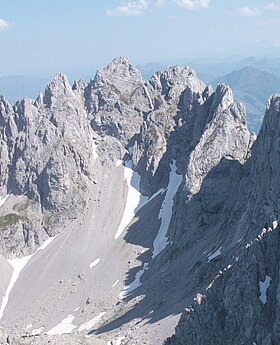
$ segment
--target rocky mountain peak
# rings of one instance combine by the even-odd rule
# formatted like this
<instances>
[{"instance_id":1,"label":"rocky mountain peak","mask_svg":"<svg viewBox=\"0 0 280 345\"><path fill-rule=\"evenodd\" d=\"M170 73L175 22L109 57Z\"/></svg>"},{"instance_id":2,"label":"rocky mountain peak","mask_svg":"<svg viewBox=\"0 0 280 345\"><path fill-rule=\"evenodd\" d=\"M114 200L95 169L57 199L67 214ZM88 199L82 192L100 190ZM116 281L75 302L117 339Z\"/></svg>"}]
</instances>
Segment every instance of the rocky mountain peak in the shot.
<instances>
[{"instance_id":1,"label":"rocky mountain peak","mask_svg":"<svg viewBox=\"0 0 280 345\"><path fill-rule=\"evenodd\" d=\"M233 97L233 93L229 86L227 86L224 84L218 84L218 85L215 92L214 99L212 107L212 111L214 112L223 111L227 108L234 102Z\"/></svg>"},{"instance_id":2,"label":"rocky mountain peak","mask_svg":"<svg viewBox=\"0 0 280 345\"><path fill-rule=\"evenodd\" d=\"M4 97L5 96L0 96L0 115L1 123L4 119L4 123L7 119L7 115L12 113L13 112L13 108L12 107L9 103Z\"/></svg>"},{"instance_id":3,"label":"rocky mountain peak","mask_svg":"<svg viewBox=\"0 0 280 345\"><path fill-rule=\"evenodd\" d=\"M197 78L196 74L192 68L184 66L175 66L167 69L162 73L158 72L154 74L148 82L148 88L153 98L157 99L161 94L168 103L174 105L178 103L179 99L183 92L187 89L189 90L191 94L196 93L202 94L205 88L205 84Z\"/></svg>"},{"instance_id":4,"label":"rocky mountain peak","mask_svg":"<svg viewBox=\"0 0 280 345\"><path fill-rule=\"evenodd\" d=\"M280 94L273 94L268 100L266 106L266 110L271 112L275 111L273 112L279 113L280 111Z\"/></svg>"},{"instance_id":5,"label":"rocky mountain peak","mask_svg":"<svg viewBox=\"0 0 280 345\"><path fill-rule=\"evenodd\" d=\"M49 107L52 107L56 105L60 106L64 99L65 100L73 98L73 92L68 80L67 76L61 73L56 73L53 79L47 86L44 93L43 100L44 104Z\"/></svg>"},{"instance_id":6,"label":"rocky mountain peak","mask_svg":"<svg viewBox=\"0 0 280 345\"><path fill-rule=\"evenodd\" d=\"M2 97L0 101L0 191L2 206L0 210L0 253L11 259L33 253L47 237L59 234L45 251L40 250L21 273L13 294L4 313L4 320L10 328L19 323L18 329L27 331L36 316L36 330L44 325L43 333L55 329L64 322L66 314L73 318L73 329L79 333L85 323L101 314L103 318L87 330L90 335L97 330L102 338L106 331L122 331L129 343L158 343L173 332L175 324L187 305L194 304L185 313L170 344L216 344L215 333L218 329L221 344L233 344L237 333L244 333L236 344L261 343L250 328L252 318L262 330L259 318L261 307L276 315L270 290L267 295L269 304L263 307L259 302L259 281L263 281L268 273L272 278L272 287L275 291L280 279L269 264L278 265L279 260L274 260L260 240L251 246L252 241L266 223L275 230L279 216L279 128L280 94L269 99L263 128L256 143L247 129L245 107L234 101L231 89L222 83L214 91L205 85L190 67L176 66L156 73L145 83L140 74L127 58L119 57L97 72L95 79L89 83L78 81L71 87L64 74L56 74L45 90L34 103L28 99L19 100L12 108ZM241 280L246 292L248 275L252 288L240 297L238 289L227 276L233 277L235 283ZM156 338L149 335L152 331L148 318L158 321ZM246 309L248 299L251 309L246 317L239 313L241 304ZM278 251L277 238L273 235L274 253ZM251 311L257 303L260 307L255 314ZM26 279L33 282L27 292ZM244 326L251 331L248 337L243 331ZM120 301L123 291L129 293ZM270 259L263 260L266 251ZM230 333L224 334L224 324ZM260 266L252 274L251 267L256 267ZM144 333L148 340L139 339ZM207 341L214 333L213 342ZM103 273L113 266L112 272ZM33 303L36 294L38 303ZM118 237L120 227L123 233Z\"/></svg>"},{"instance_id":7,"label":"rocky mountain peak","mask_svg":"<svg viewBox=\"0 0 280 345\"><path fill-rule=\"evenodd\" d=\"M142 86L144 82L140 73L130 62L127 57L120 57L115 59L109 64L105 67L97 71L94 81L95 88L99 88L111 86L113 92L122 94L126 95L130 95L137 87Z\"/></svg>"},{"instance_id":8,"label":"rocky mountain peak","mask_svg":"<svg viewBox=\"0 0 280 345\"><path fill-rule=\"evenodd\" d=\"M271 156L276 154L275 149L278 150L277 145L275 145L276 141L278 143L280 132L280 94L273 94L268 100L266 106L266 110L262 125L254 150L265 151Z\"/></svg>"}]
</instances>

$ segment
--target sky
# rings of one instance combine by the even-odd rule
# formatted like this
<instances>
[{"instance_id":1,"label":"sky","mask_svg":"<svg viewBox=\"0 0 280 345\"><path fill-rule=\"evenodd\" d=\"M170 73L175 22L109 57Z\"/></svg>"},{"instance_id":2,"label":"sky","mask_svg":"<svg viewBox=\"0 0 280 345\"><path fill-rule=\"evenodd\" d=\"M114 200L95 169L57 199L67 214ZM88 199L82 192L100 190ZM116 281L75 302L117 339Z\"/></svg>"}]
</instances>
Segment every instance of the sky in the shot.
<instances>
[{"instance_id":1,"label":"sky","mask_svg":"<svg viewBox=\"0 0 280 345\"><path fill-rule=\"evenodd\" d=\"M135 64L141 64L171 60L178 63L185 59L228 59L233 57L260 56L272 55L280 57L280 1L256 0L92 0L0 0L0 75L22 75L49 76L56 72L90 71L107 64L116 56L127 56Z\"/></svg>"}]
</instances>

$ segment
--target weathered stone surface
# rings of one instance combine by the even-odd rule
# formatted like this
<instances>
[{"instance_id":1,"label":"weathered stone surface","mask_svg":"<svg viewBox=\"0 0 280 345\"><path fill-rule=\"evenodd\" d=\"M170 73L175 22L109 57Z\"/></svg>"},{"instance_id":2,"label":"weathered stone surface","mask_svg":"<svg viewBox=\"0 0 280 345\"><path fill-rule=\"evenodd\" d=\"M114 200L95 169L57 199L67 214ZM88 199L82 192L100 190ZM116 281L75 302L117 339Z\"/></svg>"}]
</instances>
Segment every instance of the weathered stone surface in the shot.
<instances>
[{"instance_id":1,"label":"weathered stone surface","mask_svg":"<svg viewBox=\"0 0 280 345\"><path fill-rule=\"evenodd\" d=\"M86 205L87 193L92 183L94 157L93 150L92 130L89 123L82 99L77 92L72 90L65 76L57 74L41 96L34 102L26 98L17 102L13 108L2 98L1 103L1 125L0 129L1 151L1 198L8 194L19 195L26 195L28 199L40 205L30 219L26 213L22 218L19 211L14 212L21 218L13 226L5 237L11 244L4 243L2 247L2 255L12 250L15 254L31 252L49 235L55 235L62 224L66 224L69 218L82 211ZM12 244L12 233L19 235L21 239ZM27 210L31 207L28 202L19 209L23 207Z\"/></svg>"},{"instance_id":2,"label":"weathered stone surface","mask_svg":"<svg viewBox=\"0 0 280 345\"><path fill-rule=\"evenodd\" d=\"M274 95L269 99L263 125L258 138L252 148L251 156L243 166L239 166L226 183L226 188L216 191L218 184L214 181L220 176L218 172L223 168L218 166L215 173L205 178L201 192L200 199L208 200L200 202L202 206L196 201L196 215L192 207L194 219L203 219L207 226L200 224L203 230L198 232L198 238L203 237L203 231L207 234L211 228L215 238L216 248L222 248L222 260L219 260L220 270L209 286L201 290L202 298L197 297L192 305L184 312L178 325L174 336L167 340L166 344L178 345L183 344L260 344L269 345L276 344L280 341L278 304L279 276L279 191L278 180L279 152L278 148L279 134L279 113L280 95ZM194 231L200 227L197 223L189 233L180 238L180 246L187 246L194 243ZM214 190L214 197L209 195L210 190ZM260 286L267 280L266 288ZM228 162L228 169L234 166Z\"/></svg>"},{"instance_id":3,"label":"weathered stone surface","mask_svg":"<svg viewBox=\"0 0 280 345\"><path fill-rule=\"evenodd\" d=\"M32 253L48 236L56 234L73 219L85 211L91 197L94 212L99 212L101 171L107 176L124 160L132 160L134 170L141 176L140 187L142 194L151 196L161 188L166 188L169 183L170 164L175 161L177 171L182 177L182 183L174 196L171 221L168 227L169 244L152 260L149 250L138 260L149 265L141 277L143 294L148 302L137 302L135 309L153 305L153 293L162 296L153 317L147 310L144 316L158 318L168 316L168 306L178 314L196 297L192 305L184 312L175 334L167 343L172 345L191 344L278 344L280 336L279 291L279 238L278 230L280 190L278 181L280 161L279 150L279 125L280 95L274 95L269 99L263 126L257 139L247 130L245 110L242 104L234 102L232 91L222 83L214 90L198 80L192 68L176 66L155 74L146 83L128 59L120 57L99 71L91 82L78 81L71 87L64 75L58 73L35 102L26 98L15 103L13 107L0 98L0 196L7 199L0 209L0 253L10 258ZM261 301L259 283L264 281L268 275L272 279L266 295L267 303ZM141 234L134 235L143 247L151 249ZM140 211L134 224L143 230L137 222L143 221ZM160 203L167 196L165 191L154 203ZM96 171L96 156L101 170ZM42 341L53 341L54 338L44 337ZM95 306L94 297L87 307ZM111 214L119 212L112 205ZM59 278L61 286L66 280ZM111 185L110 198L114 191ZM61 341L68 341L66 336Z\"/></svg>"}]
</instances>

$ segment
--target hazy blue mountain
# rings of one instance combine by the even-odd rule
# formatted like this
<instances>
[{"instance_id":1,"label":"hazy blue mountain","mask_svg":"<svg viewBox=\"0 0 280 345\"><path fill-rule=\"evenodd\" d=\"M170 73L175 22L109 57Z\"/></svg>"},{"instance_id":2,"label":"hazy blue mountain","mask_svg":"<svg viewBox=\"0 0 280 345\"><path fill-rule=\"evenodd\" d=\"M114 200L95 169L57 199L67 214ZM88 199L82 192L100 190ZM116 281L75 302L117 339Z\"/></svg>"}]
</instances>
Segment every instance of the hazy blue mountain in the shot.
<instances>
[{"instance_id":1,"label":"hazy blue mountain","mask_svg":"<svg viewBox=\"0 0 280 345\"><path fill-rule=\"evenodd\" d=\"M16 76L12 75L10 76L6 76L0 77L0 95L2 95L11 103L18 99L20 99L24 97L28 97L32 99L37 98L39 92L45 89L46 84L49 80L47 78L27 76Z\"/></svg>"},{"instance_id":2,"label":"hazy blue mountain","mask_svg":"<svg viewBox=\"0 0 280 345\"><path fill-rule=\"evenodd\" d=\"M259 69L265 71L266 71L280 78L280 58L272 58L268 57L262 58L258 58L253 56L242 60L238 63L238 69L243 67L248 66Z\"/></svg>"},{"instance_id":3,"label":"hazy blue mountain","mask_svg":"<svg viewBox=\"0 0 280 345\"><path fill-rule=\"evenodd\" d=\"M264 114L266 101L272 94L280 92L280 78L266 71L263 71L253 67L247 66L211 81L214 87L219 83L224 83L233 89L236 99L246 104L248 121L250 129L258 133Z\"/></svg>"},{"instance_id":4,"label":"hazy blue mountain","mask_svg":"<svg viewBox=\"0 0 280 345\"><path fill-rule=\"evenodd\" d=\"M205 60L198 60L200 59L193 60L186 58L179 63L179 61L172 61L156 62L144 64L140 64L136 66L141 73L145 80L147 80L157 71L164 71L167 67L177 65L188 66L192 68L196 71L197 76L206 83L210 83L214 79L221 75L228 73L236 68L236 62L219 61Z\"/></svg>"}]
</instances>

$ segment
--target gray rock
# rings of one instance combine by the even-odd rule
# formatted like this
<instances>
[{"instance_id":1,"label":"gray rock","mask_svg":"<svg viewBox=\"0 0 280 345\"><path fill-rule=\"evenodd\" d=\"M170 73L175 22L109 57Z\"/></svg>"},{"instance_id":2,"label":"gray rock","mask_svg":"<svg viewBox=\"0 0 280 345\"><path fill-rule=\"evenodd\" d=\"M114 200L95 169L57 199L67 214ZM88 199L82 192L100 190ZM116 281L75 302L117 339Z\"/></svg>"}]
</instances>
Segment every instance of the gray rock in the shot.
<instances>
[{"instance_id":1,"label":"gray rock","mask_svg":"<svg viewBox=\"0 0 280 345\"><path fill-rule=\"evenodd\" d=\"M201 218L206 211L207 230L203 223L201 224L206 234L212 227L212 233L215 237L216 248L222 247L222 260L219 260L220 269L215 276L212 272L213 279L208 286L204 287L196 297L193 304L186 309L176 329L175 335L166 341L166 344L178 345L183 344L253 344L251 343L270 345L279 343L280 339L278 304L279 276L279 229L278 225L279 213L279 187L277 181L279 158L278 146L279 128L279 113L280 95L274 95L269 99L263 125L258 138L252 148L250 157L243 166L239 166L227 182L224 191L220 190L217 196L208 200L208 205L198 211L197 201L195 218ZM222 168L217 166L215 174L208 176L204 180L200 198L204 197L218 185L212 183L220 176L218 172ZM180 246L194 245L194 232L190 232L184 239L180 238ZM205 273L205 277L209 275L211 268L210 262ZM198 239L205 235L200 230ZM213 210L216 200L220 202ZM227 162L228 169L233 165ZM198 224L193 227L198 229ZM208 188L209 192L205 194Z\"/></svg>"}]
</instances>

